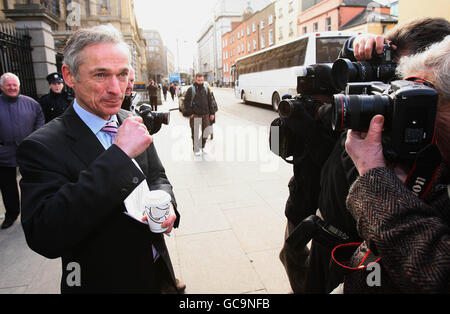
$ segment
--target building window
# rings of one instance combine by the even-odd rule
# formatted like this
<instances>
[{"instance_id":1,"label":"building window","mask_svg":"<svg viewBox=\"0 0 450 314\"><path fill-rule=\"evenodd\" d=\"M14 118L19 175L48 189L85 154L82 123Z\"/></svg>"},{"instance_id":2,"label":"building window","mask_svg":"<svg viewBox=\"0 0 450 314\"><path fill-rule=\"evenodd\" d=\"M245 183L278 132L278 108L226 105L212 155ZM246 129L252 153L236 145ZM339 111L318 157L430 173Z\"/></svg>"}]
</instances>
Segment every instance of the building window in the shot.
<instances>
[{"instance_id":1,"label":"building window","mask_svg":"<svg viewBox=\"0 0 450 314\"><path fill-rule=\"evenodd\" d=\"M281 25L279 28L279 35L278 39L281 40L283 39L283 28Z\"/></svg>"},{"instance_id":2,"label":"building window","mask_svg":"<svg viewBox=\"0 0 450 314\"><path fill-rule=\"evenodd\" d=\"M265 48L265 37L263 33L261 36L261 49Z\"/></svg>"},{"instance_id":3,"label":"building window","mask_svg":"<svg viewBox=\"0 0 450 314\"><path fill-rule=\"evenodd\" d=\"M272 25L273 21L273 15L271 15L273 14L269 15L268 20L268 25Z\"/></svg>"},{"instance_id":4,"label":"building window","mask_svg":"<svg viewBox=\"0 0 450 314\"><path fill-rule=\"evenodd\" d=\"M289 3L289 7L288 11L289 13L295 10L294 9L293 1L290 1Z\"/></svg>"},{"instance_id":5,"label":"building window","mask_svg":"<svg viewBox=\"0 0 450 314\"><path fill-rule=\"evenodd\" d=\"M254 22L252 25L252 32L256 32L256 25Z\"/></svg>"},{"instance_id":6,"label":"building window","mask_svg":"<svg viewBox=\"0 0 450 314\"><path fill-rule=\"evenodd\" d=\"M251 32L250 31L250 26L247 26L247 36L249 36Z\"/></svg>"},{"instance_id":7,"label":"building window","mask_svg":"<svg viewBox=\"0 0 450 314\"><path fill-rule=\"evenodd\" d=\"M305 25L303 28L303 34L307 34L307 28Z\"/></svg>"},{"instance_id":8,"label":"building window","mask_svg":"<svg viewBox=\"0 0 450 314\"><path fill-rule=\"evenodd\" d=\"M318 32L318 22L317 22L313 24L313 32Z\"/></svg>"},{"instance_id":9,"label":"building window","mask_svg":"<svg viewBox=\"0 0 450 314\"><path fill-rule=\"evenodd\" d=\"M293 36L294 34L294 29L293 22L290 22L289 25L289 36Z\"/></svg>"},{"instance_id":10,"label":"building window","mask_svg":"<svg viewBox=\"0 0 450 314\"><path fill-rule=\"evenodd\" d=\"M271 30L273 29L269 30L268 37L268 41L269 47L271 44L272 46L274 42L273 39L273 30Z\"/></svg>"},{"instance_id":11,"label":"building window","mask_svg":"<svg viewBox=\"0 0 450 314\"><path fill-rule=\"evenodd\" d=\"M87 17L91 16L90 4L90 0L86 0L85 3L86 15Z\"/></svg>"},{"instance_id":12,"label":"building window","mask_svg":"<svg viewBox=\"0 0 450 314\"><path fill-rule=\"evenodd\" d=\"M277 17L282 18L283 16L283 12L282 8L279 8L279 16Z\"/></svg>"},{"instance_id":13,"label":"building window","mask_svg":"<svg viewBox=\"0 0 450 314\"><path fill-rule=\"evenodd\" d=\"M253 39L253 50L256 50L257 48L257 43L256 39Z\"/></svg>"},{"instance_id":14,"label":"building window","mask_svg":"<svg viewBox=\"0 0 450 314\"><path fill-rule=\"evenodd\" d=\"M382 28L382 34L385 34L387 30L387 26L385 25L383 25Z\"/></svg>"},{"instance_id":15,"label":"building window","mask_svg":"<svg viewBox=\"0 0 450 314\"><path fill-rule=\"evenodd\" d=\"M250 52L251 50L251 42L248 42L247 45L247 51Z\"/></svg>"},{"instance_id":16,"label":"building window","mask_svg":"<svg viewBox=\"0 0 450 314\"><path fill-rule=\"evenodd\" d=\"M261 31L263 28L264 30L265 24L264 20L261 20L260 23L260 27Z\"/></svg>"},{"instance_id":17,"label":"building window","mask_svg":"<svg viewBox=\"0 0 450 314\"><path fill-rule=\"evenodd\" d=\"M331 17L327 17L326 20L326 31L331 31Z\"/></svg>"}]
</instances>

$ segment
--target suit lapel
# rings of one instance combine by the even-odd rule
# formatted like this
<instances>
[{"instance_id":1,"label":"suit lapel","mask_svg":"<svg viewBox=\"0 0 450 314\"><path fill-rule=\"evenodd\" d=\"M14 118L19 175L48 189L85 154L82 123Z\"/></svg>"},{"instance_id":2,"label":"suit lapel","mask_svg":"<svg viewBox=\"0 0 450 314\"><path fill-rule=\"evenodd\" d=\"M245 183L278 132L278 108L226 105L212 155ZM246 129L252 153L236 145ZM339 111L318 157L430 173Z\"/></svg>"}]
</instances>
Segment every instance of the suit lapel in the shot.
<instances>
[{"instance_id":1,"label":"suit lapel","mask_svg":"<svg viewBox=\"0 0 450 314\"><path fill-rule=\"evenodd\" d=\"M95 135L76 113L71 105L64 114L63 118L65 122L66 128L66 132L67 136L73 140L73 144L71 146L73 153L88 167L99 155L105 151L104 147L100 142Z\"/></svg>"}]
</instances>

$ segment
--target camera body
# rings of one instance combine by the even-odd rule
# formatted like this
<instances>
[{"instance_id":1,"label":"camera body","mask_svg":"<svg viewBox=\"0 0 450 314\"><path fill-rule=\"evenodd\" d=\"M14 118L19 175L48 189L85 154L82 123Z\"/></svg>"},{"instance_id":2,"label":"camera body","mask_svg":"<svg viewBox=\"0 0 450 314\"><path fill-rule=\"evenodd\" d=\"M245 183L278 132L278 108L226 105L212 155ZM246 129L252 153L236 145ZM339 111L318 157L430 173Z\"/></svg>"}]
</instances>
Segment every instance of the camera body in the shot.
<instances>
[{"instance_id":1,"label":"camera body","mask_svg":"<svg viewBox=\"0 0 450 314\"><path fill-rule=\"evenodd\" d=\"M289 95L284 95L281 100L278 107L280 118L276 119L272 124L273 127L278 127L279 134L272 134L272 129L271 127L270 146L271 151L289 163L288 158L301 155L303 151L303 145L305 133L301 130L319 119L319 108L324 104L322 100L318 99L316 95L327 95L330 99L333 94L338 92L331 83L331 64L315 64L305 68L303 75L297 77L297 91L299 94L295 96ZM273 141L275 137L277 141Z\"/></svg>"},{"instance_id":2,"label":"camera body","mask_svg":"<svg viewBox=\"0 0 450 314\"><path fill-rule=\"evenodd\" d=\"M164 124L168 125L170 121L170 113L168 112L153 112L151 106L144 104L139 107L139 109L138 114L142 117L143 121L143 122L147 128L150 134L155 134L161 129L162 125L163 124Z\"/></svg>"},{"instance_id":3,"label":"camera body","mask_svg":"<svg viewBox=\"0 0 450 314\"><path fill-rule=\"evenodd\" d=\"M332 125L335 130L353 129L359 131L364 131L368 130L370 122L375 115L380 114L385 117L383 136L383 151L388 161L410 161L414 160L418 152L433 142L435 134L435 123L438 101L438 94L436 90L423 84L405 80L397 80L388 84L381 82L348 83L344 94L337 94L333 96Z\"/></svg>"},{"instance_id":4,"label":"camera body","mask_svg":"<svg viewBox=\"0 0 450 314\"><path fill-rule=\"evenodd\" d=\"M340 90L344 90L347 83L350 82L359 82L382 81L386 82L394 79L397 65L393 60L393 56L394 52L391 46L387 44L383 48L383 52L380 54L376 54L375 46L372 55L372 59L365 61L353 62L348 59L338 59L333 63L332 70L333 85Z\"/></svg>"},{"instance_id":5,"label":"camera body","mask_svg":"<svg viewBox=\"0 0 450 314\"><path fill-rule=\"evenodd\" d=\"M293 231L286 240L286 243L294 249L299 249L306 246L309 241L313 239L325 247L331 250L338 245L352 241L349 236L335 227L325 222L319 217L315 215L311 215L303 220Z\"/></svg>"}]
</instances>

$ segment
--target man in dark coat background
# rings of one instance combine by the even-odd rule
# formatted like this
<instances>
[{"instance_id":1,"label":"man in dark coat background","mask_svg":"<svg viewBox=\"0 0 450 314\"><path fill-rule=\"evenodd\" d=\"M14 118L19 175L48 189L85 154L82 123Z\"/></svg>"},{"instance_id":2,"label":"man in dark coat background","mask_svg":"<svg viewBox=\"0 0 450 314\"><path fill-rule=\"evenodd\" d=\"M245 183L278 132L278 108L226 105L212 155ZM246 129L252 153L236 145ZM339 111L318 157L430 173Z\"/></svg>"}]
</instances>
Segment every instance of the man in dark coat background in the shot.
<instances>
[{"instance_id":1,"label":"man in dark coat background","mask_svg":"<svg viewBox=\"0 0 450 314\"><path fill-rule=\"evenodd\" d=\"M30 134L39 128L44 124L44 116L38 103L33 99L27 96L20 94L20 80L14 73L4 73L0 78L0 88L3 92L0 96L0 189L6 210L5 219L2 224L1 228L6 229L13 225L20 213L20 205L19 192L17 184L17 169L16 153L18 145Z\"/></svg>"},{"instance_id":2,"label":"man in dark coat background","mask_svg":"<svg viewBox=\"0 0 450 314\"><path fill-rule=\"evenodd\" d=\"M64 89L64 82L63 78L61 74L55 72L48 75L46 79L49 83L50 88L50 92L39 99L39 102L42 108L45 118L46 123L61 115L69 106L73 100L73 97L68 94Z\"/></svg>"}]
</instances>

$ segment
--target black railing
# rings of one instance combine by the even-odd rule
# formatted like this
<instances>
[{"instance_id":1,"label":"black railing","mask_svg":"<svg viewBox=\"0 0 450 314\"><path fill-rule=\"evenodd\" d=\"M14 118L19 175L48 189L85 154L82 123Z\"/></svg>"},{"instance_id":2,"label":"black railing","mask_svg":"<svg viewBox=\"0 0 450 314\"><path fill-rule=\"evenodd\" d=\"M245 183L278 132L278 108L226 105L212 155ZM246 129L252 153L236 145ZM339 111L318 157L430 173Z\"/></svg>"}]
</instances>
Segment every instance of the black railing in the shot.
<instances>
[{"instance_id":1,"label":"black railing","mask_svg":"<svg viewBox=\"0 0 450 314\"><path fill-rule=\"evenodd\" d=\"M31 37L26 29L17 30L13 24L5 23L0 23L0 76L4 73L9 72L16 74L20 80L20 85L21 93L36 99L37 98L35 78L33 67L32 54L32 49L30 45Z\"/></svg>"}]
</instances>

